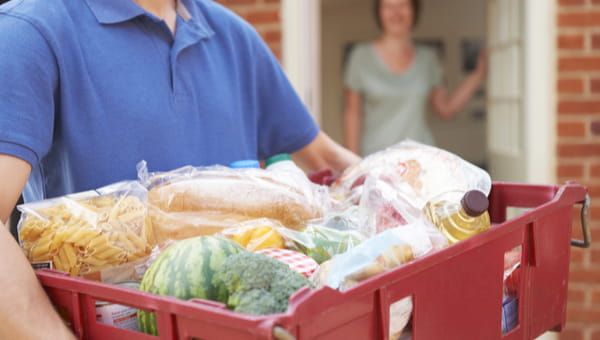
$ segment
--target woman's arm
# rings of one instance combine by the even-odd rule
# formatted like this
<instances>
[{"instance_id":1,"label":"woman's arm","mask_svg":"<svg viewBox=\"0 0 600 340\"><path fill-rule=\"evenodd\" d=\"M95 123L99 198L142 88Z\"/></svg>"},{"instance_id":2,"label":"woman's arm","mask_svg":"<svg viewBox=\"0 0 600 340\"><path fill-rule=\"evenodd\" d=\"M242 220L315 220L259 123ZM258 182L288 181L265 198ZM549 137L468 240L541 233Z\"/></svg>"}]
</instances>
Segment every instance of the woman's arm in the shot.
<instances>
[{"instance_id":1,"label":"woman's arm","mask_svg":"<svg viewBox=\"0 0 600 340\"><path fill-rule=\"evenodd\" d=\"M487 52L483 51L479 57L476 69L451 93L449 93L442 87L437 87L433 89L430 98L431 105L439 116L444 119L450 119L459 111L464 107L485 79L487 71Z\"/></svg>"},{"instance_id":2,"label":"woman's arm","mask_svg":"<svg viewBox=\"0 0 600 340\"><path fill-rule=\"evenodd\" d=\"M0 288L0 321L0 339L75 339L69 331L53 308L48 298L36 278L31 266L23 254L23 252L3 223L8 217L22 191L31 170L30 166L27 162L11 156L0 154L0 218Z\"/></svg>"},{"instance_id":3,"label":"woman's arm","mask_svg":"<svg viewBox=\"0 0 600 340\"><path fill-rule=\"evenodd\" d=\"M311 170L332 169L338 173L340 173L350 165L360 161L360 157L338 144L323 132L321 131L312 142L292 155L293 159L300 165Z\"/></svg>"},{"instance_id":4,"label":"woman's arm","mask_svg":"<svg viewBox=\"0 0 600 340\"><path fill-rule=\"evenodd\" d=\"M343 116L344 138L344 146L349 150L357 154L359 153L359 149L361 136L362 122L362 100L360 94L349 89L345 89L344 95L345 101L345 108Z\"/></svg>"}]
</instances>

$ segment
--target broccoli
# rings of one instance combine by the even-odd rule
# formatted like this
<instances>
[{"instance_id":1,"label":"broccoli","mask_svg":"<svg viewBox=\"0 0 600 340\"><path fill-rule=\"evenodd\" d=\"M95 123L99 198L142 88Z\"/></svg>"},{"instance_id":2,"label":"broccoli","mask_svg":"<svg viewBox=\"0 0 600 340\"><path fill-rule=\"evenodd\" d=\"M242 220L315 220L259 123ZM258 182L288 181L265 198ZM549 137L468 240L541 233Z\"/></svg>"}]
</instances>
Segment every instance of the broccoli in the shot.
<instances>
[{"instance_id":1,"label":"broccoli","mask_svg":"<svg viewBox=\"0 0 600 340\"><path fill-rule=\"evenodd\" d=\"M229 294L227 304L229 309L246 314L261 315L285 312L288 306L288 299L296 291L305 286L310 286L310 281L300 274L293 271L288 265L266 255L259 253L245 252L228 257L215 274L215 278L223 283Z\"/></svg>"}]
</instances>

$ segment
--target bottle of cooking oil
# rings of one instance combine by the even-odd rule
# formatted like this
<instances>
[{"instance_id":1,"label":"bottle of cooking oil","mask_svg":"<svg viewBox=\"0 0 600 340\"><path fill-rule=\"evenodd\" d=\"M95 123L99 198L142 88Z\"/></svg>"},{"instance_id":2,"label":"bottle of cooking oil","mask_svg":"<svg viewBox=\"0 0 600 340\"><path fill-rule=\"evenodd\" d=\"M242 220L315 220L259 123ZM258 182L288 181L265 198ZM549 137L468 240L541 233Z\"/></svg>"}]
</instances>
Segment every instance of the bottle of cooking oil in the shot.
<instances>
[{"instance_id":1,"label":"bottle of cooking oil","mask_svg":"<svg viewBox=\"0 0 600 340\"><path fill-rule=\"evenodd\" d=\"M463 240L489 229L490 225L490 218L487 211L489 202L485 194L477 190L472 190L463 194L459 192L449 192L441 195L428 202L424 209L425 214L433 224L437 226L444 234L448 238L450 245Z\"/></svg>"}]
</instances>

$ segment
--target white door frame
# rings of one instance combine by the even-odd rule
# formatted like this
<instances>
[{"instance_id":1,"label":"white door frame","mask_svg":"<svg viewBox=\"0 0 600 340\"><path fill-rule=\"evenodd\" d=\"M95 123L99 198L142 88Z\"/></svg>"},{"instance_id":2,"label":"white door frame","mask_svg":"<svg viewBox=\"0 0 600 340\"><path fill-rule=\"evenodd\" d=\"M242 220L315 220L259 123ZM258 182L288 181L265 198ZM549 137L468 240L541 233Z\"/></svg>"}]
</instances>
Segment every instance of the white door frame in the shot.
<instances>
[{"instance_id":1,"label":"white door frame","mask_svg":"<svg viewBox=\"0 0 600 340\"><path fill-rule=\"evenodd\" d=\"M320 13L321 0L282 0L281 16L282 20L282 62L287 75L299 95L317 122L321 123L321 76L320 49L321 40Z\"/></svg>"},{"instance_id":2,"label":"white door frame","mask_svg":"<svg viewBox=\"0 0 600 340\"><path fill-rule=\"evenodd\" d=\"M557 120L556 101L557 67L556 22L556 1L525 1L525 68L525 96L524 109L526 113L525 120L525 143L527 159L527 172L526 177L528 182L551 184L556 183L556 139L557 135L556 124Z\"/></svg>"}]
</instances>

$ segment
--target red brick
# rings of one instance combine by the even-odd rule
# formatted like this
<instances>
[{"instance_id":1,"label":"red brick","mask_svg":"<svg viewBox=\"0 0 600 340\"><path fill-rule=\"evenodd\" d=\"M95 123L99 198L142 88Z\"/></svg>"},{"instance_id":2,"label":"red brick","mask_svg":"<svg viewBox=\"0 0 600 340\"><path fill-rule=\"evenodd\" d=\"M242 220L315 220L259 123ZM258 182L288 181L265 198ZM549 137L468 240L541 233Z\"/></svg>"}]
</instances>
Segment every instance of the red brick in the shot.
<instances>
[{"instance_id":1,"label":"red brick","mask_svg":"<svg viewBox=\"0 0 600 340\"><path fill-rule=\"evenodd\" d=\"M600 249L592 249L591 251L590 249L591 255L591 260L592 264L599 265L600 265ZM591 239L594 240L594 238Z\"/></svg>"},{"instance_id":2,"label":"red brick","mask_svg":"<svg viewBox=\"0 0 600 340\"><path fill-rule=\"evenodd\" d=\"M593 34L591 40L591 44L593 49L600 49L600 34Z\"/></svg>"},{"instance_id":3,"label":"red brick","mask_svg":"<svg viewBox=\"0 0 600 340\"><path fill-rule=\"evenodd\" d=\"M600 340L600 330L595 330L592 332L591 339L592 340Z\"/></svg>"},{"instance_id":4,"label":"red brick","mask_svg":"<svg viewBox=\"0 0 600 340\"><path fill-rule=\"evenodd\" d=\"M585 136L586 127L584 122L558 122L558 136L563 137L581 137Z\"/></svg>"},{"instance_id":5,"label":"red brick","mask_svg":"<svg viewBox=\"0 0 600 340\"><path fill-rule=\"evenodd\" d=\"M582 340L583 338L583 329L579 328L575 328L574 326L568 325L567 324L567 328L563 330L560 334L560 340Z\"/></svg>"},{"instance_id":6,"label":"red brick","mask_svg":"<svg viewBox=\"0 0 600 340\"><path fill-rule=\"evenodd\" d=\"M570 262L573 264L583 264L584 260L584 256L585 254L583 249L579 248L572 248L570 256ZM572 235L573 238L576 238L576 235ZM575 232L576 228L574 228Z\"/></svg>"},{"instance_id":7,"label":"red brick","mask_svg":"<svg viewBox=\"0 0 600 340\"><path fill-rule=\"evenodd\" d=\"M593 185L589 184L587 185L590 197L595 198L600 198L600 185Z\"/></svg>"},{"instance_id":8,"label":"red brick","mask_svg":"<svg viewBox=\"0 0 600 340\"><path fill-rule=\"evenodd\" d=\"M274 23L279 22L280 18L280 14L279 10L261 10L257 11L253 11L245 14L245 19L253 24Z\"/></svg>"},{"instance_id":9,"label":"red brick","mask_svg":"<svg viewBox=\"0 0 600 340\"><path fill-rule=\"evenodd\" d=\"M583 165L579 164L559 164L557 173L559 177L582 178L584 173L584 169Z\"/></svg>"},{"instance_id":10,"label":"red brick","mask_svg":"<svg viewBox=\"0 0 600 340\"><path fill-rule=\"evenodd\" d=\"M583 79L563 78L558 80L557 88L560 93L565 93L578 94L584 92L584 83ZM600 92L600 78L598 81L599 90Z\"/></svg>"},{"instance_id":11,"label":"red brick","mask_svg":"<svg viewBox=\"0 0 600 340\"><path fill-rule=\"evenodd\" d=\"M559 71L589 71L600 70L600 57L596 56L585 56L581 57L561 57L558 63Z\"/></svg>"},{"instance_id":12,"label":"red brick","mask_svg":"<svg viewBox=\"0 0 600 340\"><path fill-rule=\"evenodd\" d=\"M570 308L567 305L567 319L571 322L578 322L595 323L600 320L600 310L596 309L586 308Z\"/></svg>"},{"instance_id":13,"label":"red brick","mask_svg":"<svg viewBox=\"0 0 600 340\"><path fill-rule=\"evenodd\" d=\"M558 38L558 42L557 42L559 50L560 49L583 49L584 45L584 37L581 33L576 35L560 35Z\"/></svg>"},{"instance_id":14,"label":"red brick","mask_svg":"<svg viewBox=\"0 0 600 340\"><path fill-rule=\"evenodd\" d=\"M275 43L281 43L282 37L281 32L279 31L268 31L264 33L264 39L268 44Z\"/></svg>"},{"instance_id":15,"label":"red brick","mask_svg":"<svg viewBox=\"0 0 600 340\"><path fill-rule=\"evenodd\" d=\"M596 289L592 291L591 300L592 304L595 305L600 305L600 289Z\"/></svg>"},{"instance_id":16,"label":"red brick","mask_svg":"<svg viewBox=\"0 0 600 340\"><path fill-rule=\"evenodd\" d=\"M591 221L592 220L600 220L600 207L593 207L593 205L590 209L590 213L589 213Z\"/></svg>"},{"instance_id":17,"label":"red brick","mask_svg":"<svg viewBox=\"0 0 600 340\"><path fill-rule=\"evenodd\" d=\"M593 121L592 123L591 121L590 128L591 134L596 136L599 135L600 135L600 121Z\"/></svg>"},{"instance_id":18,"label":"red brick","mask_svg":"<svg viewBox=\"0 0 600 340\"><path fill-rule=\"evenodd\" d=\"M216 1L232 9L236 9L236 5L246 5L257 4L258 1L256 0L218 0Z\"/></svg>"},{"instance_id":19,"label":"red brick","mask_svg":"<svg viewBox=\"0 0 600 340\"><path fill-rule=\"evenodd\" d=\"M598 268L592 269L572 267L570 271L570 279L572 283L595 283L600 282L600 269Z\"/></svg>"},{"instance_id":20,"label":"red brick","mask_svg":"<svg viewBox=\"0 0 600 340\"><path fill-rule=\"evenodd\" d=\"M570 113L579 114L593 114L600 113L600 100L563 100L559 101L558 108L558 112L561 114L572 114Z\"/></svg>"},{"instance_id":21,"label":"red brick","mask_svg":"<svg viewBox=\"0 0 600 340\"><path fill-rule=\"evenodd\" d=\"M563 144L558 146L558 152L559 156L566 158L594 157L600 157L600 144L596 143L581 143L579 144Z\"/></svg>"},{"instance_id":22,"label":"red brick","mask_svg":"<svg viewBox=\"0 0 600 340\"><path fill-rule=\"evenodd\" d=\"M595 163L597 164L592 164L591 168L590 169L590 176L594 178L595 177L599 177L600 179L600 163Z\"/></svg>"},{"instance_id":23,"label":"red brick","mask_svg":"<svg viewBox=\"0 0 600 340\"><path fill-rule=\"evenodd\" d=\"M581 287L569 287L568 292L568 299L569 303L578 303L583 304L585 301L585 289Z\"/></svg>"},{"instance_id":24,"label":"red brick","mask_svg":"<svg viewBox=\"0 0 600 340\"><path fill-rule=\"evenodd\" d=\"M558 27L581 27L600 26L600 12L587 10L581 10L583 11L572 12L559 14L558 19Z\"/></svg>"},{"instance_id":25,"label":"red brick","mask_svg":"<svg viewBox=\"0 0 600 340\"><path fill-rule=\"evenodd\" d=\"M590 89L592 93L600 93L600 78L595 78L590 80Z\"/></svg>"}]
</instances>

